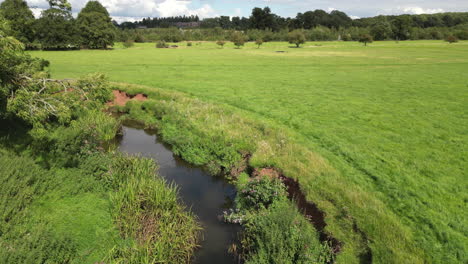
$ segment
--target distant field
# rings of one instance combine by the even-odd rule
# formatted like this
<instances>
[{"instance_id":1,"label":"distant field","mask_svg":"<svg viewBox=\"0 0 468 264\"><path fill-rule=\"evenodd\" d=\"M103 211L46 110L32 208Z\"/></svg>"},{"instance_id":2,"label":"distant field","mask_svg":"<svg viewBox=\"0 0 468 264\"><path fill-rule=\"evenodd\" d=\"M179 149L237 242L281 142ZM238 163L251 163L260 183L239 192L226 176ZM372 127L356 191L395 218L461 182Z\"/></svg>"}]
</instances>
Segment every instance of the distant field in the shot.
<instances>
[{"instance_id":1,"label":"distant field","mask_svg":"<svg viewBox=\"0 0 468 264\"><path fill-rule=\"evenodd\" d=\"M246 111L259 118L266 119L288 128L303 145L326 158L339 171L344 182L351 182L385 204L385 213L397 219L416 249L422 249L423 259L430 263L466 263L468 247L468 165L468 41L451 44L440 41L407 41L401 42L375 42L366 47L359 43L337 42L309 42L299 49L292 48L286 43L266 43L259 50L251 43L241 49L234 49L231 43L221 50L213 43L194 43L191 48L180 42L178 49L155 49L153 43L139 44L129 49L122 49L118 44L114 50L104 51L83 50L79 51L31 52L33 56L44 58L51 62L50 70L54 78L74 78L92 72L104 72L113 81L140 84L170 90L177 90L209 102L229 105ZM367 231L366 216L354 215ZM360 204L349 203L348 207L365 207L366 203ZM371 230L375 233L395 232L393 230ZM314 192L313 182L304 190ZM399 241L377 241L382 243L397 244ZM370 236L370 246L379 239Z\"/></svg>"}]
</instances>

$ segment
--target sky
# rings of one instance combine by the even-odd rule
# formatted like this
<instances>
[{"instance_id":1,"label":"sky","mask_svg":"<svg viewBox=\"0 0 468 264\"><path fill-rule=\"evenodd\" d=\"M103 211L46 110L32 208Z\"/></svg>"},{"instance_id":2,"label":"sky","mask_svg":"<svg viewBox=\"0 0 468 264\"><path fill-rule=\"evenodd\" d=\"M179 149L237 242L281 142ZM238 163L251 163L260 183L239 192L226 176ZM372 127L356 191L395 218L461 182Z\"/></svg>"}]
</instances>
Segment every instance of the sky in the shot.
<instances>
[{"instance_id":1,"label":"sky","mask_svg":"<svg viewBox=\"0 0 468 264\"><path fill-rule=\"evenodd\" d=\"M144 17L159 17L183 15L197 15L202 18L220 16L218 15L235 16L249 16L251 12L252 8L269 6L274 13L284 17L295 17L297 13L318 9L322 9L329 12L336 9L347 13L350 17L355 18L374 16L378 15L403 14L416 14L446 12L468 12L468 0L366 0L250 0L99 0L106 7L113 18L118 22L139 20ZM46 0L27 0L28 4L32 9L36 16L40 15L41 10L46 9L48 5ZM86 4L87 0L68 0L72 5L74 15L82 8Z\"/></svg>"}]
</instances>

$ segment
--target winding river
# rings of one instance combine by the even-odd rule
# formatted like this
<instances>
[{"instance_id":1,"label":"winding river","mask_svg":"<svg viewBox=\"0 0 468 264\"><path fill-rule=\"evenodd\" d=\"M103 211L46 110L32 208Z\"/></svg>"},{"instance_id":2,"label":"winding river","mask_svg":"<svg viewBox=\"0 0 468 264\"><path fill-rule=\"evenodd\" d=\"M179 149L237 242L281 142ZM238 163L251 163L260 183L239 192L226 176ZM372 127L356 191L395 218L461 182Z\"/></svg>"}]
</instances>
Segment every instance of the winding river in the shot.
<instances>
[{"instance_id":1,"label":"winding river","mask_svg":"<svg viewBox=\"0 0 468 264\"><path fill-rule=\"evenodd\" d=\"M169 182L174 182L179 188L179 194L183 201L197 216L203 227L203 237L201 243L201 248L197 250L193 263L205 264L236 263L234 257L228 253L228 247L236 241L239 227L235 225L225 223L218 220L218 215L222 214L223 210L231 206L231 202L235 195L235 187L220 178L211 176L201 168L193 166L182 160L171 152L170 147L160 142L155 132L143 129L136 124L126 122L123 128L123 136L119 143L119 147L120 151L130 154L141 154L142 156L154 159L159 165L159 175L163 177Z\"/></svg>"}]
</instances>

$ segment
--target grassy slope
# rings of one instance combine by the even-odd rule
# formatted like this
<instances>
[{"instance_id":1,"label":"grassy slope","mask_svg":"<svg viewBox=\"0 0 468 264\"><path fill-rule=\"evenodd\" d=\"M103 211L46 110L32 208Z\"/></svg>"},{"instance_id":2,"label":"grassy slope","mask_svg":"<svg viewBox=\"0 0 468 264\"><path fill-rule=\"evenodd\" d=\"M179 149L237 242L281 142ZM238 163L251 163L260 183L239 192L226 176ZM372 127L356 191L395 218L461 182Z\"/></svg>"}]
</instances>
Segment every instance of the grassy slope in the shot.
<instances>
[{"instance_id":1,"label":"grassy slope","mask_svg":"<svg viewBox=\"0 0 468 264\"><path fill-rule=\"evenodd\" d=\"M119 239L119 234L112 222L112 218L109 209L109 201L105 192L99 194L100 186L92 175L83 175L81 171L72 169L46 170L38 166L29 157L19 157L0 152L0 158L2 185L2 208L6 214L2 216L2 236L0 236L0 244L7 250L0 252L0 258L7 263L37 263L43 261L81 263L93 263L102 260ZM8 218L6 212L10 212Z\"/></svg>"},{"instance_id":2,"label":"grassy slope","mask_svg":"<svg viewBox=\"0 0 468 264\"><path fill-rule=\"evenodd\" d=\"M409 228L408 235L414 246L424 250L424 259L435 262L466 260L466 193L466 164L468 76L468 42L463 42L451 45L441 42L387 42L375 43L366 48L356 43L332 43L308 44L304 49L289 49L285 43L269 43L257 51L252 45L240 50L229 48L217 49L214 44L207 43L189 48L155 50L152 44L139 45L129 50L99 51L33 52L34 55L48 59L52 62L52 73L54 78L73 78L88 72L100 71L109 75L112 80L147 85L186 92L207 101L226 104L245 110L257 117L270 120L289 129L304 146L326 157L339 172L339 177L330 183L325 177L301 181L312 199L319 198L313 194L319 184L340 190L337 185L349 183L360 187L349 191L345 202L360 227L368 233L391 233L393 230L371 230L379 219L359 212L359 208L369 206L362 198L353 199L353 192L362 192L384 202L383 213ZM398 244L400 241L374 241L387 237L383 235L379 237L371 237L371 244ZM396 252L376 252L376 259L386 259ZM290 175L296 177L308 179L307 175ZM287 50L285 54L275 53L276 50ZM336 215L330 209L329 215Z\"/></svg>"}]
</instances>

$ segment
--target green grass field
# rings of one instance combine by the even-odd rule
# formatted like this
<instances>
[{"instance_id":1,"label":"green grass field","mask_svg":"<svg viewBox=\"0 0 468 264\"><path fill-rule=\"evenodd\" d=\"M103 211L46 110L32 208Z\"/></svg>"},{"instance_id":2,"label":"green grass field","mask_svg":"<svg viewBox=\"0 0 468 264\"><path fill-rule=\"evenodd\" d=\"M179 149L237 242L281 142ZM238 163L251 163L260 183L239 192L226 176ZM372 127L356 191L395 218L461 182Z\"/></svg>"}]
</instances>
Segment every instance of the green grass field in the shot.
<instances>
[{"instance_id":1,"label":"green grass field","mask_svg":"<svg viewBox=\"0 0 468 264\"><path fill-rule=\"evenodd\" d=\"M306 175L287 175L300 179L309 198L317 201L320 207L327 212L330 231L336 232L338 237L346 237L337 227L344 216L332 208L347 212L356 220L358 228L364 232L376 263L400 262L465 263L468 259L467 161L468 153L468 42L450 44L440 41L376 42L367 47L359 43L339 42L309 42L299 49L292 48L286 43L266 43L259 50L251 42L241 49L236 49L230 44L223 49L206 42L188 47L183 42L178 49L156 49L152 43L140 44L126 50L117 45L115 49L106 51L96 50L42 52L36 51L30 54L50 60L52 78L75 78L91 72L103 72L113 81L144 85L170 91L178 91L205 102L236 109L260 120L265 120L288 131L294 141L325 158L338 175L329 181L324 177L313 178ZM378 214L367 214L365 209L373 207ZM343 261L352 260L345 249ZM344 199L338 202L342 190ZM301 158L300 152L291 156ZM404 237L404 242L395 238Z\"/></svg>"}]
</instances>

